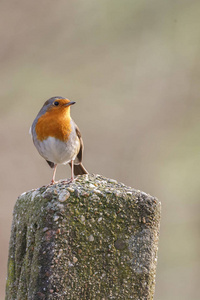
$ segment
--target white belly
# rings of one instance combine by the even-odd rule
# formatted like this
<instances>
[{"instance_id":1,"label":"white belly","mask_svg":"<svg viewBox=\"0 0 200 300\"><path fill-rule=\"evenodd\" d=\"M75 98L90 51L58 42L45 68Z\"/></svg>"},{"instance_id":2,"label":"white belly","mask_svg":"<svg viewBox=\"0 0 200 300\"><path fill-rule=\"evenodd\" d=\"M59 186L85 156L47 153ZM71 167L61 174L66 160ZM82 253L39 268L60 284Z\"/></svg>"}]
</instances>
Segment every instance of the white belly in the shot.
<instances>
[{"instance_id":1,"label":"white belly","mask_svg":"<svg viewBox=\"0 0 200 300\"><path fill-rule=\"evenodd\" d=\"M66 143L54 138L55 137L50 137L45 140L41 142L39 142L38 149L38 150L42 157L43 157L47 160L52 162L56 164L65 164L75 159L78 153L80 145L79 140L75 132L71 132L69 139Z\"/></svg>"}]
</instances>

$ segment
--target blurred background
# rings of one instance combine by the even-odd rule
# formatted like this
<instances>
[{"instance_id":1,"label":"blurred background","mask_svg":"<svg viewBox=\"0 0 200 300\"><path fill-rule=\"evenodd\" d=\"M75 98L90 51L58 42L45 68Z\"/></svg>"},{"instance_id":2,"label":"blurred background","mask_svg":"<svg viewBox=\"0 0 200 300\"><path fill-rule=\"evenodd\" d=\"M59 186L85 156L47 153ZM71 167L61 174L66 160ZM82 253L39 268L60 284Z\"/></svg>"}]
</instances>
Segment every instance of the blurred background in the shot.
<instances>
[{"instance_id":1,"label":"blurred background","mask_svg":"<svg viewBox=\"0 0 200 300\"><path fill-rule=\"evenodd\" d=\"M0 74L1 87L0 92L0 166L1 204L0 215L0 299L4 299L7 261L13 207L18 196L23 192L49 183L53 172L37 152L28 133L32 122L45 100L53 96L63 96L77 102L72 108L72 116L81 130L85 146L84 164L90 172L99 174L112 178L157 197L162 203L162 214L156 283L155 300L199 299L199 234L200 222L199 213L200 207L199 196L200 190L199 177L200 155L200 59L200 2L196 0L170 0L166 1L152 0L107 0L95 1L91 0L27 1L8 1L2 0L0 4L0 61L1 65ZM66 166L59 166L56 179L70 177L70 168Z\"/></svg>"}]
</instances>

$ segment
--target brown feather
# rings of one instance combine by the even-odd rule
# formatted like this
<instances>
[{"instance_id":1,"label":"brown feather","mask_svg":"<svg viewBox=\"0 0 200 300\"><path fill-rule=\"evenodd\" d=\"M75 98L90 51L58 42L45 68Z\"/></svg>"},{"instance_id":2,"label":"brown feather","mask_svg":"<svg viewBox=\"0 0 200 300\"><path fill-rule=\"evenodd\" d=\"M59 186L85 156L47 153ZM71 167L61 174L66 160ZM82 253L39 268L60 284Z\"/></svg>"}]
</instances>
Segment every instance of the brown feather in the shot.
<instances>
[{"instance_id":1,"label":"brown feather","mask_svg":"<svg viewBox=\"0 0 200 300\"><path fill-rule=\"evenodd\" d=\"M79 175L88 174L88 172L85 168L81 162L80 164L76 165L74 165L74 174L75 176ZM69 164L71 168L71 163L69 163Z\"/></svg>"},{"instance_id":2,"label":"brown feather","mask_svg":"<svg viewBox=\"0 0 200 300\"><path fill-rule=\"evenodd\" d=\"M46 161L51 168L55 168L54 167L55 164L53 162L46 160Z\"/></svg>"},{"instance_id":3,"label":"brown feather","mask_svg":"<svg viewBox=\"0 0 200 300\"><path fill-rule=\"evenodd\" d=\"M77 155L78 160L81 164L82 160L83 152L84 147L83 142L80 131L77 125L76 126L76 133L79 139L80 143L80 147L79 151Z\"/></svg>"},{"instance_id":4,"label":"brown feather","mask_svg":"<svg viewBox=\"0 0 200 300\"><path fill-rule=\"evenodd\" d=\"M76 126L76 133L79 139L80 143L80 148L76 158L78 159L78 164L76 159L75 161L74 164L74 174L75 176L79 175L88 174L88 172L83 165L82 162L83 151L84 147L83 142L80 131L77 125ZM69 164L71 168L71 163L69 163Z\"/></svg>"}]
</instances>

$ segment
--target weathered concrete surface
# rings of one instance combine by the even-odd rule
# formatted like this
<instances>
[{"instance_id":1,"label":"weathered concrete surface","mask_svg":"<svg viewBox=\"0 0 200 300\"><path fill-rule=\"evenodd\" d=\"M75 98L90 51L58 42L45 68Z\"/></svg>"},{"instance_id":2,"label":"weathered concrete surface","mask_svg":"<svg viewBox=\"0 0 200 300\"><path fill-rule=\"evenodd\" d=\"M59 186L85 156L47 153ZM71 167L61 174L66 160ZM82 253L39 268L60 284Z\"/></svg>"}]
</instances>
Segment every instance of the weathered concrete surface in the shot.
<instances>
[{"instance_id":1,"label":"weathered concrete surface","mask_svg":"<svg viewBox=\"0 0 200 300\"><path fill-rule=\"evenodd\" d=\"M73 184L66 184L61 181L54 185L40 188L23 194L19 197L15 205L10 243L6 295L6 300L45 299L97 299L153 299L154 290L160 217L160 204L156 198L111 180L98 175L85 175L79 177Z\"/></svg>"}]
</instances>

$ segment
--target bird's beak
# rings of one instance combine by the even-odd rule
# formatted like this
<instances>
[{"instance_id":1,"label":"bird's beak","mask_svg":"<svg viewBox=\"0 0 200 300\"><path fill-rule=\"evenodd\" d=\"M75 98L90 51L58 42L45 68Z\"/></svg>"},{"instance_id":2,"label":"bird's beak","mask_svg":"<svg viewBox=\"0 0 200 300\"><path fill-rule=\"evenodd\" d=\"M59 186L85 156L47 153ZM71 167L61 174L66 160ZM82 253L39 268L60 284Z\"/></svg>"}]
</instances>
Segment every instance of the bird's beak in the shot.
<instances>
[{"instance_id":1,"label":"bird's beak","mask_svg":"<svg viewBox=\"0 0 200 300\"><path fill-rule=\"evenodd\" d=\"M63 105L66 107L70 106L76 103L77 102L71 101Z\"/></svg>"}]
</instances>

